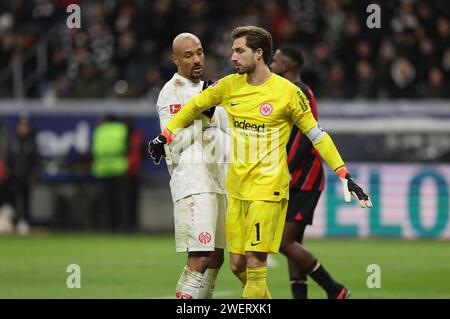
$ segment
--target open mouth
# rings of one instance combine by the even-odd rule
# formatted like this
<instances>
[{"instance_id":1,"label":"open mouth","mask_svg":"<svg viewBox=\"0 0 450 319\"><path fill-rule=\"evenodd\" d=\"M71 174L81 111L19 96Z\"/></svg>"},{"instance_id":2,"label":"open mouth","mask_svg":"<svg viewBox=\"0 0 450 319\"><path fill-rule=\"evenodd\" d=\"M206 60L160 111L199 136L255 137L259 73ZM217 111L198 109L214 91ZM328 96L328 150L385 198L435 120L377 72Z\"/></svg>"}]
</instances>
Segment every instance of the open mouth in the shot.
<instances>
[{"instance_id":1,"label":"open mouth","mask_svg":"<svg viewBox=\"0 0 450 319\"><path fill-rule=\"evenodd\" d=\"M193 69L193 71L198 72L202 71L203 67L201 66L194 66Z\"/></svg>"}]
</instances>

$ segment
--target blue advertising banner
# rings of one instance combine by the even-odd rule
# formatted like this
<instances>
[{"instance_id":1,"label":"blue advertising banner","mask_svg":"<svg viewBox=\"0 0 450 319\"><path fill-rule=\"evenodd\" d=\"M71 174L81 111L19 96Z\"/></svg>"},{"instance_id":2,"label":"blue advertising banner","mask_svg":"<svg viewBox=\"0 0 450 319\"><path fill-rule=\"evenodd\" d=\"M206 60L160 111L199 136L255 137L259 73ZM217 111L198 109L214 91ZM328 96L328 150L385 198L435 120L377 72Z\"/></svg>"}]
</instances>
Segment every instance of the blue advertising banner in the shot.
<instances>
[{"instance_id":1,"label":"blue advertising banner","mask_svg":"<svg viewBox=\"0 0 450 319\"><path fill-rule=\"evenodd\" d=\"M344 202L341 185L334 173L327 168L327 177L324 191L317 206L313 227L308 227L306 235L312 237L341 236L373 237L430 238L441 238L450 239L449 197L450 193L450 164L379 163L353 163L349 160L348 165L352 174L361 186L370 194L374 207L370 209L361 209L355 200L350 204ZM90 153L92 132L103 113L85 112L66 112L30 112L30 117L36 132L36 138L42 160L40 178L45 181L52 181L84 179L90 179ZM159 120L155 114L145 115L134 114L134 124L147 137L143 147L144 161L139 175L144 177L161 176L167 177L168 173L164 162L158 166L154 165L146 153L146 143L160 132ZM6 126L9 136L15 134L15 127L19 118L18 114L2 114L0 120Z\"/></svg>"},{"instance_id":2,"label":"blue advertising banner","mask_svg":"<svg viewBox=\"0 0 450 319\"><path fill-rule=\"evenodd\" d=\"M29 115L31 122L36 134L36 140L41 158L41 164L40 177L44 180L90 178L90 164L91 158L90 153L91 149L92 133L99 120L105 114L64 112L51 113L40 112L36 113L30 112ZM132 122L137 129L141 130L145 137L145 142L143 146L143 155L144 159L141 169L141 175L145 177L151 176L157 174L168 174L164 163L158 166L153 164L146 152L147 143L150 138L156 136L160 131L159 119L155 115L147 116L140 115L132 117ZM1 115L0 120L7 127L8 135L13 136L19 119L19 115ZM123 118L128 115L117 115Z\"/></svg>"}]
</instances>

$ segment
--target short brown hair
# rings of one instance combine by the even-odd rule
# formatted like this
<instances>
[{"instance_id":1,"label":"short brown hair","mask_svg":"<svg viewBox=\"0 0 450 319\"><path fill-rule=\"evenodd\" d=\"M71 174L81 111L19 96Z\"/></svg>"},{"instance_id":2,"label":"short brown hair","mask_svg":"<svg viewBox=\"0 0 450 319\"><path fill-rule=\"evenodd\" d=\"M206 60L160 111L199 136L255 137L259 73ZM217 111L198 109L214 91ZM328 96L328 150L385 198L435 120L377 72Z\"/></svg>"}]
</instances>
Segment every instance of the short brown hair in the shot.
<instances>
[{"instance_id":1,"label":"short brown hair","mask_svg":"<svg viewBox=\"0 0 450 319\"><path fill-rule=\"evenodd\" d=\"M263 50L263 58L264 62L268 65L272 57L273 52L272 51L273 46L271 34L263 28L254 26L241 26L234 29L231 34L231 37L233 41L239 38L246 36L246 45L254 51L260 48Z\"/></svg>"}]
</instances>

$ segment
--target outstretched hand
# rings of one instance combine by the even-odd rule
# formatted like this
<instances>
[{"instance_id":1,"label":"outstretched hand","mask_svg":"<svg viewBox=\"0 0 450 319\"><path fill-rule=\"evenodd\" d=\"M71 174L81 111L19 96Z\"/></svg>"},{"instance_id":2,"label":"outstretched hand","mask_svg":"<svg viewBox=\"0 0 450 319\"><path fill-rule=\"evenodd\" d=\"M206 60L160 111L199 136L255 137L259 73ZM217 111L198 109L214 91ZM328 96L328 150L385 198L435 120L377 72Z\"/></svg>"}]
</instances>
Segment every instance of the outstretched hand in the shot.
<instances>
[{"instance_id":1,"label":"outstretched hand","mask_svg":"<svg viewBox=\"0 0 450 319\"><path fill-rule=\"evenodd\" d=\"M359 203L362 208L370 208L373 206L369 196L365 193L361 187L357 185L351 177L347 172L345 178L340 178L340 179L343 184L344 192L344 198L345 202L351 202L351 197L352 195L356 197L358 199Z\"/></svg>"},{"instance_id":2,"label":"outstretched hand","mask_svg":"<svg viewBox=\"0 0 450 319\"><path fill-rule=\"evenodd\" d=\"M159 165L161 158L167 154L165 154L164 145L168 144L167 143L167 140L165 136L161 135L160 135L155 138L149 142L148 147L148 152L156 165Z\"/></svg>"}]
</instances>

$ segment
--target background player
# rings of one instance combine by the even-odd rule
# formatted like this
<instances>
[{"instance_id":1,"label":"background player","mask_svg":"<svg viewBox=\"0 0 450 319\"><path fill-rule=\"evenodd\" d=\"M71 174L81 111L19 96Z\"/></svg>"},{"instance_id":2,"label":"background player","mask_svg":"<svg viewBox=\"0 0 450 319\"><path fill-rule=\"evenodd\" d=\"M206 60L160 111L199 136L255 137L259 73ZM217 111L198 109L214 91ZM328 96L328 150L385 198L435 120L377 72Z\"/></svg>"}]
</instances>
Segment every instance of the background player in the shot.
<instances>
[{"instance_id":1,"label":"background player","mask_svg":"<svg viewBox=\"0 0 450 319\"><path fill-rule=\"evenodd\" d=\"M176 252L188 252L188 259L178 282L176 292L176 297L182 299L211 298L213 292L214 284L223 261L223 250L225 246L225 223L226 195L223 169L219 163L214 162L192 161L202 155L205 144L213 142L204 134L204 130L214 128L211 111L196 117L198 121L192 124L170 144L170 150L173 160L167 164L171 176L170 185L174 207ZM158 97L157 106L161 127L164 128L169 120L178 112L189 99L201 91L204 83L201 79L203 74L204 56L202 45L198 37L189 33L181 33L174 39L172 60L177 67L177 73L165 84ZM197 123L202 126L196 128Z\"/></svg>"},{"instance_id":2,"label":"background player","mask_svg":"<svg viewBox=\"0 0 450 319\"><path fill-rule=\"evenodd\" d=\"M288 265L292 294L294 299L307 299L307 275L311 276L327 293L329 299L341 299L349 296L350 290L340 284L336 283L312 253L302 245L305 227L312 224L315 207L323 190L325 177L320 157L309 139L305 136L294 125L287 148L289 172L291 176L289 187L289 200L285 226L279 251L288 258ZM283 48L275 51L270 67L273 72L284 77L299 87L308 100L315 119L318 120L316 102L312 89L301 80L300 73L304 60L302 53L298 50L293 48Z\"/></svg>"},{"instance_id":3,"label":"background player","mask_svg":"<svg viewBox=\"0 0 450 319\"><path fill-rule=\"evenodd\" d=\"M231 255L232 270L245 284L242 298L271 298L267 285L267 253L278 253L285 221L289 191L289 174L287 164L286 146L290 136L292 124L296 125L307 135L326 162L339 176L344 186L346 202L350 200L349 194L354 193L363 207L372 207L370 200L360 187L353 182L333 142L327 133L320 129L312 114L308 101L304 95L294 84L270 71L268 64L272 56L272 36L264 29L253 26L237 27L231 34L233 42L231 59L238 74L229 75L216 82L207 89L194 97L167 123L161 134L149 143L149 152L157 164L165 153L164 145L170 142L203 111L213 106L220 105L227 110L232 131L232 158L228 169L227 182L228 203L226 220L227 245Z\"/></svg>"}]
</instances>

